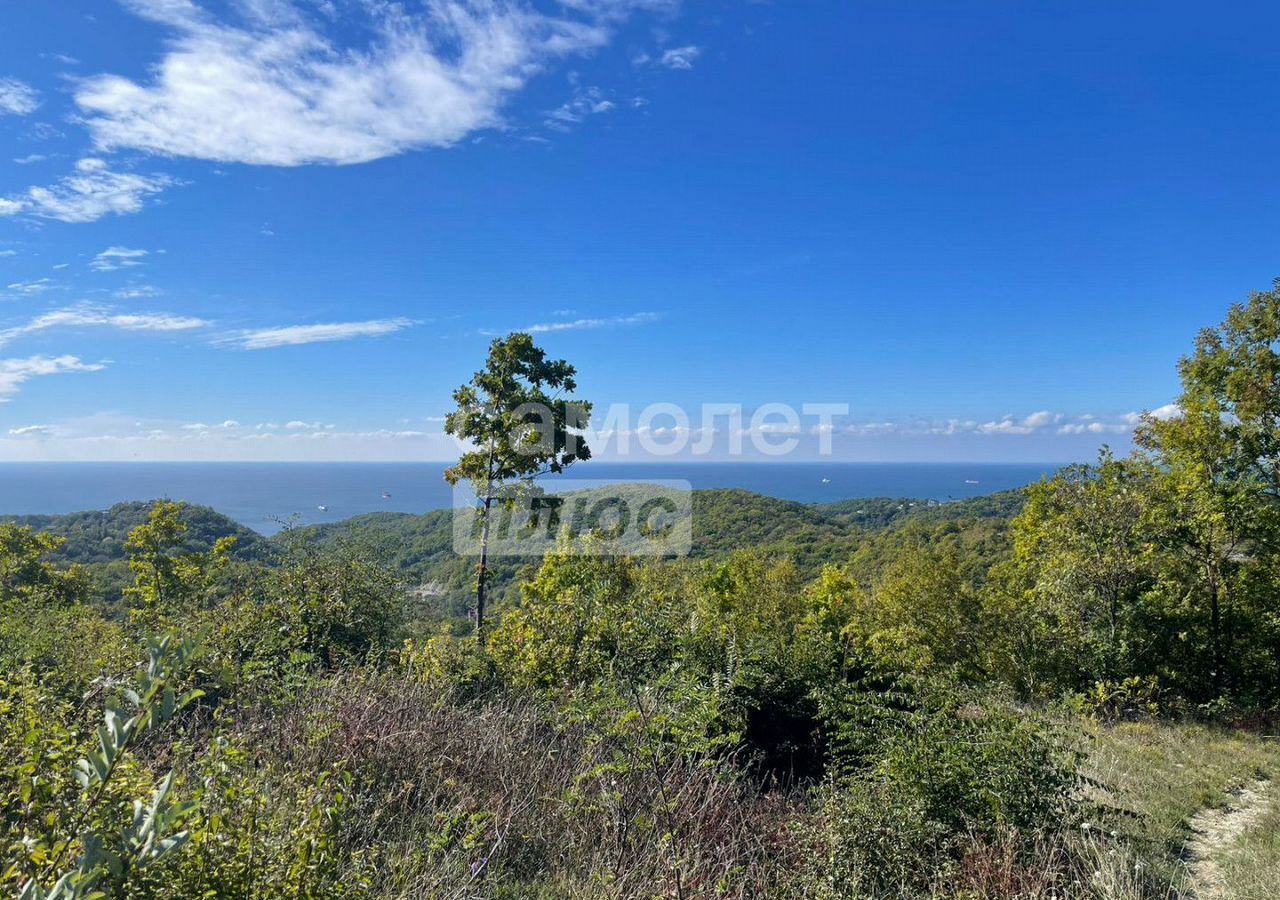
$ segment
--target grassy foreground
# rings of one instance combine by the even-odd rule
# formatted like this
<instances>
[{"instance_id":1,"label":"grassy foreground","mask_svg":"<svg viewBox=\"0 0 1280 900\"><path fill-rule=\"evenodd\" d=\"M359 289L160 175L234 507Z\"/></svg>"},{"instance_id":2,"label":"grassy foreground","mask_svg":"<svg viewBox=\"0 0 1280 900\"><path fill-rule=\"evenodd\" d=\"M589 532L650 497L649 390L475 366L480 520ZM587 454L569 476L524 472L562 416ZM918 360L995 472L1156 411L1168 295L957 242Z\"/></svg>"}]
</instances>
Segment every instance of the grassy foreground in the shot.
<instances>
[{"instance_id":1,"label":"grassy foreground","mask_svg":"<svg viewBox=\"0 0 1280 900\"><path fill-rule=\"evenodd\" d=\"M1125 723L1093 727L1086 774L1095 783L1090 792L1099 812L1091 826L1099 852L1094 896L1122 898L1149 897L1156 885L1163 885L1167 897L1204 896L1206 891L1194 878L1196 862L1186 858L1193 817L1203 809L1227 808L1234 799L1233 791L1258 780L1273 780L1280 771L1280 744L1253 734L1195 724ZM1224 884L1217 896L1235 900L1252 900L1280 896L1280 806L1270 794L1271 806L1219 856Z\"/></svg>"}]
</instances>

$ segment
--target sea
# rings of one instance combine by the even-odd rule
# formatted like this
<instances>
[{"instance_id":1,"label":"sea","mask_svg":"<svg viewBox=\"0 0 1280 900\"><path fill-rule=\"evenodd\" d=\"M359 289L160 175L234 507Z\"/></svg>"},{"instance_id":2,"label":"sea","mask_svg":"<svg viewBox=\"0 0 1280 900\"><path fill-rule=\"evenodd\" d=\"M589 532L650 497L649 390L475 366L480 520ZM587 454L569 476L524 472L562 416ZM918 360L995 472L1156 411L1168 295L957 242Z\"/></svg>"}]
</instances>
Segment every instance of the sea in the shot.
<instances>
[{"instance_id":1,"label":"sea","mask_svg":"<svg viewBox=\"0 0 1280 900\"><path fill-rule=\"evenodd\" d=\"M365 513L384 511L419 513L454 505L454 490L443 480L444 463L0 463L0 515L58 514L106 508L120 502L164 498L208 506L266 536L290 525L334 522ZM739 488L774 497L809 503L876 497L957 500L1024 486L1055 472L1062 463L924 463L754 462L628 463L592 461L554 478L558 488L571 489L575 478L610 481L683 480L698 488Z\"/></svg>"}]
</instances>

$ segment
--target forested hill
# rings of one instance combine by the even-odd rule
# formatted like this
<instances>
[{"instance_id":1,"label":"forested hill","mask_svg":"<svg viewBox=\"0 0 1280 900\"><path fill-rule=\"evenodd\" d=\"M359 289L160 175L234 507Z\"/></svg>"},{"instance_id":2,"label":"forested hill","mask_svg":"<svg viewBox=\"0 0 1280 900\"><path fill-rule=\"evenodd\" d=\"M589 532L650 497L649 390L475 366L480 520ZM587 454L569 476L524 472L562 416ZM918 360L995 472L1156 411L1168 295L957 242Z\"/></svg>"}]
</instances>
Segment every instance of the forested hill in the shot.
<instances>
[{"instance_id":1,"label":"forested hill","mask_svg":"<svg viewBox=\"0 0 1280 900\"><path fill-rule=\"evenodd\" d=\"M721 558L742 549L791 558L802 576L815 577L825 564L850 565L868 584L904 546L927 543L941 549L954 548L966 574L977 582L1007 547L1004 528L1025 502L1024 491L1014 491L945 504L907 498L863 498L827 504L806 504L731 488L693 491L693 559ZM416 587L437 616L464 617L474 589L475 559L454 554L451 509L440 509L421 514L376 512L326 524L300 527L268 539L205 506L186 506L181 515L188 526L182 551L207 552L220 537L236 537L233 558L269 565L293 539L387 566L405 583ZM68 540L52 557L61 564L80 563L90 567L99 599L114 604L129 581L125 545L129 532L146 521L154 501L121 503L106 510L59 515L0 517ZM491 588L497 603L511 598L522 571L540 562L536 558L500 557L490 560Z\"/></svg>"},{"instance_id":2,"label":"forested hill","mask_svg":"<svg viewBox=\"0 0 1280 900\"><path fill-rule=\"evenodd\" d=\"M878 498L841 500L813 507L829 519L871 529L882 528L908 520L933 523L966 519L994 518L999 519L1011 519L1021 512L1026 503L1027 495L1025 489L1012 489L955 502L945 503L929 500Z\"/></svg>"},{"instance_id":3,"label":"forested hill","mask_svg":"<svg viewBox=\"0 0 1280 900\"><path fill-rule=\"evenodd\" d=\"M1019 513L1026 499L1020 489L946 504L908 498L866 498L811 505L734 489L694 490L694 557L712 557L747 548L794 553L802 566L834 561L858 543L860 535L908 523L935 524L976 519L1008 519ZM324 544L357 545L369 555L419 577L430 577L437 565L452 570L455 560L468 570L470 566L452 553L451 510L442 509L420 514L381 512L359 515L339 522L302 527L296 533ZM125 559L124 545L130 531L146 521L154 501L120 503L106 510L93 510L61 515L0 516L1 522L14 522L63 537L68 543L55 556L62 563L102 564ZM207 506L185 506L182 519L188 524L185 551L208 551L220 537L236 537L234 557L267 562L285 538L267 539Z\"/></svg>"},{"instance_id":4,"label":"forested hill","mask_svg":"<svg viewBox=\"0 0 1280 900\"><path fill-rule=\"evenodd\" d=\"M155 501L118 503L106 510L96 510L57 515L0 516L0 521L29 526L37 531L48 532L66 539L66 544L53 556L58 562L87 564L108 563L126 558L125 543L131 530L147 521ZM266 561L271 555L274 547L266 538L208 507L191 505L184 507L182 518L188 524L184 552L208 552L219 538L234 536L237 540L232 556L245 560Z\"/></svg>"},{"instance_id":5,"label":"forested hill","mask_svg":"<svg viewBox=\"0 0 1280 900\"><path fill-rule=\"evenodd\" d=\"M719 558L738 550L752 550L792 558L800 572L811 578L825 565L855 563L864 577L873 578L888 558L904 544L928 542L940 547L953 546L981 569L1006 547L1002 537L1007 521L1019 512L1026 498L1021 490L940 505L906 498L873 498L823 505L794 502L736 489L710 489L693 491L693 559ZM450 510L436 510L423 515L372 513L333 523L299 529L299 536L322 545L348 547L389 564L407 580L429 587L444 608L458 615L466 608L473 585L474 560L453 555ZM492 583L497 596L505 596L521 567L537 562L533 559L500 558L491 560Z\"/></svg>"}]
</instances>

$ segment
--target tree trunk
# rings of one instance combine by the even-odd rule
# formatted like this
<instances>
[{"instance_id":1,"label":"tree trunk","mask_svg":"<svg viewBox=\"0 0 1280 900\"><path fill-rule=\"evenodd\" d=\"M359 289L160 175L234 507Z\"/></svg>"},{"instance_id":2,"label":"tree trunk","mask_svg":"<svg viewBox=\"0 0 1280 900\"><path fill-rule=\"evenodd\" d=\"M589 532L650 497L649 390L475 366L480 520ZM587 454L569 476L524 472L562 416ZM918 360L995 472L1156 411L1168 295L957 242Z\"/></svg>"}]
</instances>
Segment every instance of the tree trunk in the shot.
<instances>
[{"instance_id":1,"label":"tree trunk","mask_svg":"<svg viewBox=\"0 0 1280 900\"><path fill-rule=\"evenodd\" d=\"M1223 659L1221 637L1221 619L1219 579L1215 571L1210 578L1211 622L1212 655L1213 659L1212 684L1215 699L1221 696L1223 679Z\"/></svg>"},{"instance_id":2,"label":"tree trunk","mask_svg":"<svg viewBox=\"0 0 1280 900\"><path fill-rule=\"evenodd\" d=\"M492 497L487 495L484 499L481 544L481 555L477 575L476 634L478 642L483 646L486 597L487 555L490 527L490 512Z\"/></svg>"},{"instance_id":3,"label":"tree trunk","mask_svg":"<svg viewBox=\"0 0 1280 900\"><path fill-rule=\"evenodd\" d=\"M481 556L477 574L477 603L476 632L477 642L483 649L486 593L487 565L487 555L490 530L490 513L493 496L496 441L492 436L489 443L485 493L483 500L481 548Z\"/></svg>"}]
</instances>

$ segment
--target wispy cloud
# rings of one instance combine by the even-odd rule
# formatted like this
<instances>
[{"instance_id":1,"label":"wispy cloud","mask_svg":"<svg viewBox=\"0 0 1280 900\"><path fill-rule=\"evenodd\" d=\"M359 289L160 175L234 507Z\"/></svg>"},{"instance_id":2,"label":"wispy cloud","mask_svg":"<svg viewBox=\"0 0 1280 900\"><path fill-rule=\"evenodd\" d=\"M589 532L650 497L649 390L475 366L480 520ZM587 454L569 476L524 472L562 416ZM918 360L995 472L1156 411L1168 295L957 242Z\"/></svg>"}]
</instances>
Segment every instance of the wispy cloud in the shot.
<instances>
[{"instance_id":1,"label":"wispy cloud","mask_svg":"<svg viewBox=\"0 0 1280 900\"><path fill-rule=\"evenodd\" d=\"M45 293L58 287L57 283L46 276L45 278L10 283L5 287L8 292L24 296L32 296Z\"/></svg>"},{"instance_id":2,"label":"wispy cloud","mask_svg":"<svg viewBox=\"0 0 1280 900\"><path fill-rule=\"evenodd\" d=\"M689 70L693 68L695 62L702 54L702 48L692 45L666 50L657 61L659 65L676 70Z\"/></svg>"},{"instance_id":3,"label":"wispy cloud","mask_svg":"<svg viewBox=\"0 0 1280 900\"><path fill-rule=\"evenodd\" d=\"M121 246L112 246L97 254L89 264L92 269L103 272L112 271L142 265L142 259L148 255L148 250L130 248Z\"/></svg>"},{"instance_id":4,"label":"wispy cloud","mask_svg":"<svg viewBox=\"0 0 1280 900\"><path fill-rule=\"evenodd\" d=\"M84 327L102 327L134 332L180 332L208 327L212 323L201 318L165 313L123 314L88 305L48 312L36 317L24 324L0 330L0 347L21 337L54 329Z\"/></svg>"},{"instance_id":5,"label":"wispy cloud","mask_svg":"<svg viewBox=\"0 0 1280 900\"><path fill-rule=\"evenodd\" d=\"M218 343L235 346L248 350L255 350L348 340L366 337L377 337L392 334L413 326L415 322L405 317L351 322L304 325L248 330L220 339Z\"/></svg>"},{"instance_id":6,"label":"wispy cloud","mask_svg":"<svg viewBox=\"0 0 1280 900\"><path fill-rule=\"evenodd\" d=\"M1144 415L1136 412L1103 416L1087 413L1072 415L1042 410L1019 416L1010 414L987 420L972 418L877 420L866 421L848 420L835 423L828 431L852 436L869 437L894 435L911 436L992 436L1019 437L1041 435L1077 436L1086 435L1130 435ZM1168 415L1167 406L1146 414L1163 418Z\"/></svg>"},{"instance_id":7,"label":"wispy cloud","mask_svg":"<svg viewBox=\"0 0 1280 900\"><path fill-rule=\"evenodd\" d=\"M205 422L150 418L131 413L106 411L78 418L19 425L0 430L0 459L136 459L140 454L152 459L267 460L371 460L445 459L455 457L460 445L456 439L437 430L429 431L374 424L358 428L340 426L330 423L297 421L298 427L287 429L272 423L254 424L218 419Z\"/></svg>"},{"instance_id":8,"label":"wispy cloud","mask_svg":"<svg viewBox=\"0 0 1280 900\"><path fill-rule=\"evenodd\" d=\"M39 96L35 89L23 82L12 78L0 79L0 115L27 115L35 111L39 105Z\"/></svg>"},{"instance_id":9,"label":"wispy cloud","mask_svg":"<svg viewBox=\"0 0 1280 900\"><path fill-rule=\"evenodd\" d=\"M0 403L7 402L18 393L24 383L36 377L66 373L99 371L104 368L104 364L91 364L85 363L75 356L64 355L59 357L37 356L22 358L0 359Z\"/></svg>"},{"instance_id":10,"label":"wispy cloud","mask_svg":"<svg viewBox=\"0 0 1280 900\"><path fill-rule=\"evenodd\" d=\"M141 210L146 199L177 183L175 179L165 175L113 171L103 159L86 158L78 161L74 172L48 187L31 187L23 194L0 200L0 215L13 215L24 212L37 217L71 223L92 222L111 214L131 214Z\"/></svg>"},{"instance_id":11,"label":"wispy cloud","mask_svg":"<svg viewBox=\"0 0 1280 900\"><path fill-rule=\"evenodd\" d=\"M161 295L163 292L153 286L145 284L136 284L123 288L119 289L113 292L113 296L118 299L127 300L156 297Z\"/></svg>"},{"instance_id":12,"label":"wispy cloud","mask_svg":"<svg viewBox=\"0 0 1280 900\"><path fill-rule=\"evenodd\" d=\"M571 125L578 123L590 116L610 112L616 108L615 102L607 98L603 89L595 86L577 89L572 99L548 113L544 122L547 127L561 131L567 131Z\"/></svg>"},{"instance_id":13,"label":"wispy cloud","mask_svg":"<svg viewBox=\"0 0 1280 900\"><path fill-rule=\"evenodd\" d=\"M1133 431L1134 425L1124 422L1113 422L1092 421L1086 422L1069 423L1062 425L1057 429L1057 433L1062 435L1105 434L1125 434Z\"/></svg>"},{"instance_id":14,"label":"wispy cloud","mask_svg":"<svg viewBox=\"0 0 1280 900\"><path fill-rule=\"evenodd\" d=\"M642 312L628 315L603 318L581 318L572 320L540 323L527 326L519 330L532 334L633 326L651 323L660 320L658 313Z\"/></svg>"},{"instance_id":15,"label":"wispy cloud","mask_svg":"<svg viewBox=\"0 0 1280 900\"><path fill-rule=\"evenodd\" d=\"M359 16L359 21L332 21L288 0L237 4L241 14L235 20L220 18L190 0L130 0L128 8L174 32L166 53L145 82L116 75L101 75L82 81L74 97L100 149L137 149L159 154L265 165L356 164L420 148L450 146L477 130L500 125L503 102L554 59L591 52L606 44L618 22L636 9L655 9L655 0L571 0L554 15L507 0L433 0L414 12L402 4L346 3L343 15ZM346 46L330 35L369 35L364 46Z\"/></svg>"}]
</instances>

